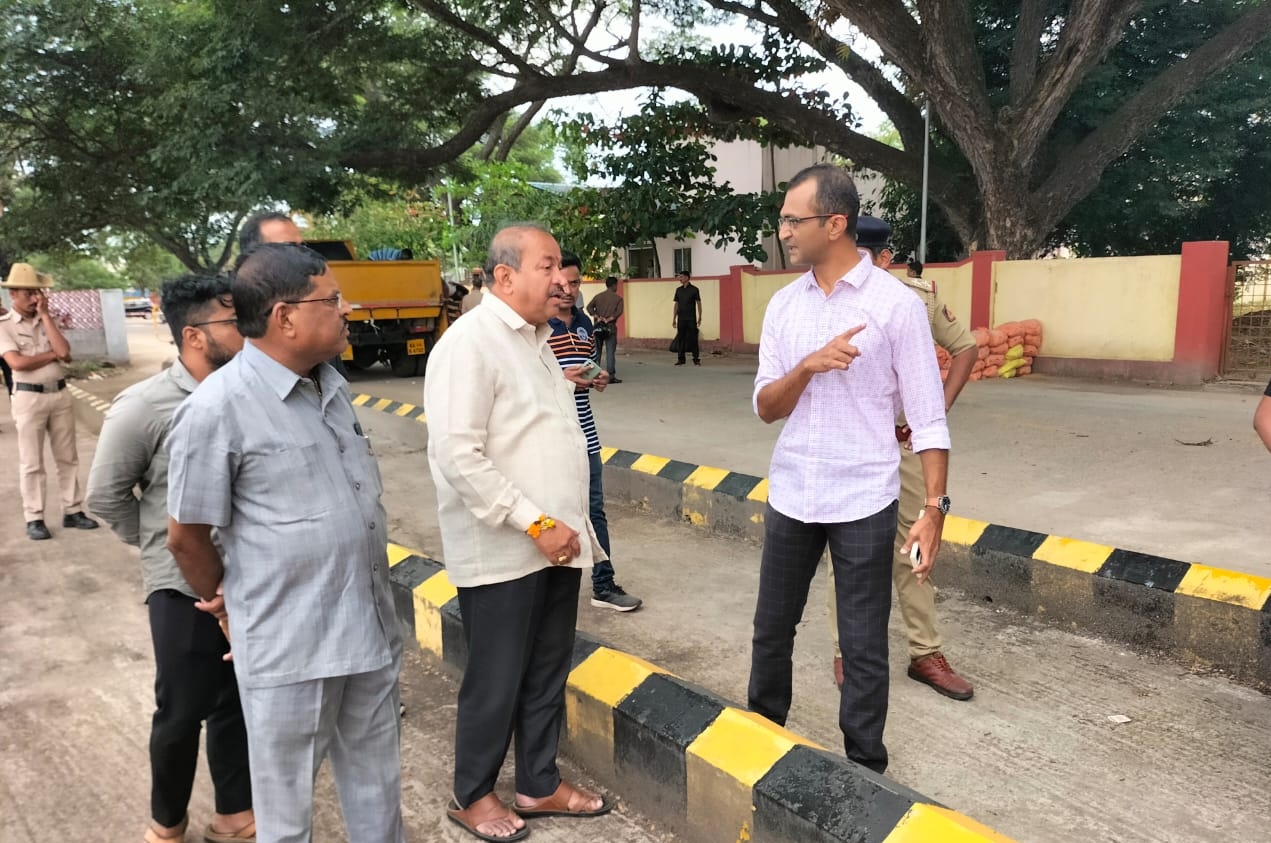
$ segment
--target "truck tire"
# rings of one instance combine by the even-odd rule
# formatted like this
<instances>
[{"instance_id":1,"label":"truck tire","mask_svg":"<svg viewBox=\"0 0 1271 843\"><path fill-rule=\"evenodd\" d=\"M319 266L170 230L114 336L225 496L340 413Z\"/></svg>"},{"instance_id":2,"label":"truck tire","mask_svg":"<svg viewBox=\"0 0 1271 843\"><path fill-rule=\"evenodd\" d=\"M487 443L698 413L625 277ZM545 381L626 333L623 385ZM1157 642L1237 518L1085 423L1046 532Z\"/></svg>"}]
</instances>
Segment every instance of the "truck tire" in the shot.
<instances>
[{"instance_id":1,"label":"truck tire","mask_svg":"<svg viewBox=\"0 0 1271 843\"><path fill-rule=\"evenodd\" d=\"M377 347L373 346L354 346L353 358L344 362L349 369L359 371L368 369L376 364L379 360L379 352Z\"/></svg>"},{"instance_id":2,"label":"truck tire","mask_svg":"<svg viewBox=\"0 0 1271 843\"><path fill-rule=\"evenodd\" d=\"M425 372L427 353L420 355L408 355L404 344L397 344L388 347L391 371L395 377L408 378L421 376Z\"/></svg>"}]
</instances>

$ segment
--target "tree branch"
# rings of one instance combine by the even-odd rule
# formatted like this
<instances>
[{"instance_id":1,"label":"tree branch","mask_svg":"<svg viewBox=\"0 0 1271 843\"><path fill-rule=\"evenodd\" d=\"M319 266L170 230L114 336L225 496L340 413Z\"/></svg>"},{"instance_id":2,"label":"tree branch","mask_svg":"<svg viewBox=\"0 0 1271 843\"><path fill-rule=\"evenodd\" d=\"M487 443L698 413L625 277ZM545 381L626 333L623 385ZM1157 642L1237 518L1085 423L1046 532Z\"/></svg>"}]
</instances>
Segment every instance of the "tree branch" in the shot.
<instances>
[{"instance_id":1,"label":"tree branch","mask_svg":"<svg viewBox=\"0 0 1271 843\"><path fill-rule=\"evenodd\" d=\"M813 110L793 94L758 88L730 74L696 64L639 62L633 64L623 63L600 70L559 77L536 76L522 80L512 89L484 100L472 112L463 127L447 141L431 149L367 149L350 152L341 163L356 169L384 169L413 172L434 167L454 159L476 142L497 116L525 103L561 97L647 87L678 88L706 102L723 104L742 115L764 116L784 130L798 133L809 145L818 144L852 160L855 164L877 170L917 188L921 183L921 151L902 151L853 131L846 130L839 115ZM974 229L965 203L973 188L937 170L931 173L930 192L962 230Z\"/></svg>"},{"instance_id":2,"label":"tree branch","mask_svg":"<svg viewBox=\"0 0 1271 843\"><path fill-rule=\"evenodd\" d=\"M529 126L545 104L545 100L538 100L530 105L519 117L512 127L503 137L493 157L495 161L506 161L515 143Z\"/></svg>"},{"instance_id":3,"label":"tree branch","mask_svg":"<svg viewBox=\"0 0 1271 843\"><path fill-rule=\"evenodd\" d=\"M1040 54L1042 32L1046 22L1045 0L1022 0L1021 6L1016 25L1010 65L1010 102L1017 106L1031 89L1035 81Z\"/></svg>"},{"instance_id":4,"label":"tree branch","mask_svg":"<svg viewBox=\"0 0 1271 843\"><path fill-rule=\"evenodd\" d=\"M571 53L576 61L578 57L585 56L603 64L612 65L618 61L611 56L589 48L586 43L599 20L604 8L605 0L595 0L592 15L587 25L581 33L577 34L572 33L561 24L555 11L548 5L540 1L534 3L542 18L561 39L572 45ZM615 47L622 46L620 41Z\"/></svg>"},{"instance_id":5,"label":"tree branch","mask_svg":"<svg viewBox=\"0 0 1271 843\"><path fill-rule=\"evenodd\" d=\"M1093 190L1107 167L1130 148L1137 139L1184 98L1193 93L1209 78L1221 72L1268 37L1271 32L1271 3L1264 0L1195 50L1186 58L1158 75L1082 141L1064 155L1053 168L1051 176L1037 192L1044 231L1052 228L1083 198Z\"/></svg>"},{"instance_id":6,"label":"tree branch","mask_svg":"<svg viewBox=\"0 0 1271 843\"><path fill-rule=\"evenodd\" d=\"M1123 35L1128 20L1142 0L1078 0L1064 28L1056 51L1047 58L1040 70L1040 75L1013 115L1016 119L1006 134L1019 152L1018 160L1025 171L1029 170L1058 117L1076 89L1093 67L1103 61Z\"/></svg>"},{"instance_id":7,"label":"tree branch","mask_svg":"<svg viewBox=\"0 0 1271 843\"><path fill-rule=\"evenodd\" d=\"M897 130L906 149L914 149L921 145L923 126L921 111L904 93L897 89L881 70L863 58L847 44L833 37L792 0L766 0L775 11L775 15L765 14L758 5L750 6L734 0L707 0L717 9L742 16L792 35L806 44L863 89L869 98L883 110Z\"/></svg>"},{"instance_id":8,"label":"tree branch","mask_svg":"<svg viewBox=\"0 0 1271 843\"><path fill-rule=\"evenodd\" d=\"M627 62L632 63L640 62L639 36L641 19L641 0L632 0L630 16L631 24L627 44L628 51Z\"/></svg>"},{"instance_id":9,"label":"tree branch","mask_svg":"<svg viewBox=\"0 0 1271 843\"><path fill-rule=\"evenodd\" d=\"M524 74L534 74L538 72L528 61L503 44L501 39L494 34L471 23L453 11L448 4L437 0L410 0L411 3L427 15L497 52L503 60L516 67Z\"/></svg>"},{"instance_id":10,"label":"tree branch","mask_svg":"<svg viewBox=\"0 0 1271 843\"><path fill-rule=\"evenodd\" d=\"M510 115L506 112L493 121L486 131L486 139L477 155L480 160L489 161L499 146L504 131Z\"/></svg>"}]
</instances>

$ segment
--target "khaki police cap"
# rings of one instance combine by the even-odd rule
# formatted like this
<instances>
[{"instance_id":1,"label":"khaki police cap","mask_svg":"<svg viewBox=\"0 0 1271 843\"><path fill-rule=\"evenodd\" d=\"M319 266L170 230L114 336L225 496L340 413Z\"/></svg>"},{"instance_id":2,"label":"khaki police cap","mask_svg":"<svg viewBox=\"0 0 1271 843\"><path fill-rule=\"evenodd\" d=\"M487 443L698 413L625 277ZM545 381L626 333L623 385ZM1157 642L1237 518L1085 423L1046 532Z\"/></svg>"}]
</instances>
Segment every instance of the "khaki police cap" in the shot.
<instances>
[{"instance_id":1,"label":"khaki police cap","mask_svg":"<svg viewBox=\"0 0 1271 843\"><path fill-rule=\"evenodd\" d=\"M32 265L25 263L17 263L12 265L8 278L0 286L7 289L51 289L53 285L53 278L48 274L37 272Z\"/></svg>"}]
</instances>

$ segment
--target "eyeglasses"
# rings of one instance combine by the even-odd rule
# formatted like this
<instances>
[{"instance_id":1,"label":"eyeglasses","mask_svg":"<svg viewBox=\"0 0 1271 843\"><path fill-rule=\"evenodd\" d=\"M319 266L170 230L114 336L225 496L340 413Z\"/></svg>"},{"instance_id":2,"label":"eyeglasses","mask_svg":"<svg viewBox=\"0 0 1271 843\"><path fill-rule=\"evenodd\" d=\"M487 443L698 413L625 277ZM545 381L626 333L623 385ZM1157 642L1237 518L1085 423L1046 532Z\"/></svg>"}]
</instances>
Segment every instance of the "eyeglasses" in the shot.
<instances>
[{"instance_id":1,"label":"eyeglasses","mask_svg":"<svg viewBox=\"0 0 1271 843\"><path fill-rule=\"evenodd\" d=\"M283 300L283 304L296 305L304 303L324 303L338 308L346 304L341 292L333 296L318 298L313 298L298 300Z\"/></svg>"},{"instance_id":2,"label":"eyeglasses","mask_svg":"<svg viewBox=\"0 0 1271 843\"><path fill-rule=\"evenodd\" d=\"M197 323L191 323L188 327L202 327L217 324L231 324L236 325L237 321L236 317L224 319L210 320Z\"/></svg>"},{"instance_id":3,"label":"eyeglasses","mask_svg":"<svg viewBox=\"0 0 1271 843\"><path fill-rule=\"evenodd\" d=\"M836 216L847 216L844 214L820 214L801 217L791 216L779 216L777 219L777 228L788 227L795 228L804 222L815 219L824 219Z\"/></svg>"}]
</instances>

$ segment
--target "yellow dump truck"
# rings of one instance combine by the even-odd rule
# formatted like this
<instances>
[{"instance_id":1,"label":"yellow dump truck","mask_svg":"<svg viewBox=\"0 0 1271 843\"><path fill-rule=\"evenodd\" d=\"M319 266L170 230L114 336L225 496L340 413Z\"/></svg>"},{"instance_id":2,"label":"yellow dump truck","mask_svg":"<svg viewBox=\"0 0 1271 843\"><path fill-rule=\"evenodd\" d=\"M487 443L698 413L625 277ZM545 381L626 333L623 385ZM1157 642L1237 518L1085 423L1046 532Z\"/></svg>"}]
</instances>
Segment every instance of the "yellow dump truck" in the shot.
<instances>
[{"instance_id":1,"label":"yellow dump truck","mask_svg":"<svg viewBox=\"0 0 1271 843\"><path fill-rule=\"evenodd\" d=\"M398 377L414 377L424 374L428 353L447 326L445 303L447 290L442 278L440 262L431 260L357 260L351 243L343 241L306 241L305 245L323 255L339 284L344 299L355 307L349 317L350 346L341 357L352 369L364 369L383 361Z\"/></svg>"}]
</instances>

